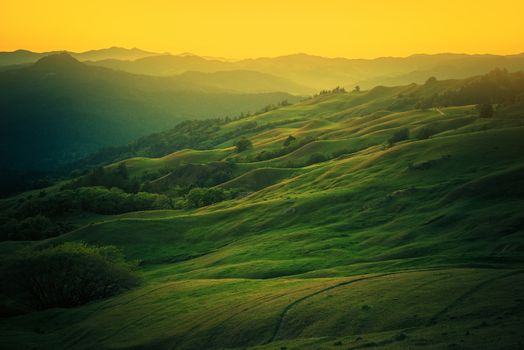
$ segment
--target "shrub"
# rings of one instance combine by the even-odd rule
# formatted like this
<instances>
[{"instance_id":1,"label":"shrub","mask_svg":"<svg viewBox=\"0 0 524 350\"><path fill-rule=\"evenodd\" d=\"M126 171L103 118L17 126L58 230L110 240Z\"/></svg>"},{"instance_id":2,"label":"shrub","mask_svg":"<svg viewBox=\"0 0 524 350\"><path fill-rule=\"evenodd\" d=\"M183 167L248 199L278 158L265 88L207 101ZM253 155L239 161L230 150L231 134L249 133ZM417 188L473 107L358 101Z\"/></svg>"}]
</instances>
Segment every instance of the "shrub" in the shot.
<instances>
[{"instance_id":1,"label":"shrub","mask_svg":"<svg viewBox=\"0 0 524 350\"><path fill-rule=\"evenodd\" d=\"M235 190L228 190L221 188L193 188L185 197L188 207L196 208L206 206L226 200L234 198L236 194Z\"/></svg>"},{"instance_id":2,"label":"shrub","mask_svg":"<svg viewBox=\"0 0 524 350\"><path fill-rule=\"evenodd\" d=\"M430 125L426 125L419 129L415 134L415 138L419 140L423 140L427 139L432 136L438 133L438 131L436 127Z\"/></svg>"},{"instance_id":3,"label":"shrub","mask_svg":"<svg viewBox=\"0 0 524 350\"><path fill-rule=\"evenodd\" d=\"M294 136L290 135L286 138L286 139L283 144L285 148L286 147L288 146L297 140L296 139Z\"/></svg>"},{"instance_id":4,"label":"shrub","mask_svg":"<svg viewBox=\"0 0 524 350\"><path fill-rule=\"evenodd\" d=\"M481 104L477 105L477 109L479 113L479 117L482 118L489 118L493 117L494 113L493 107L492 104L484 103L485 104Z\"/></svg>"},{"instance_id":5,"label":"shrub","mask_svg":"<svg viewBox=\"0 0 524 350\"><path fill-rule=\"evenodd\" d=\"M237 153L240 153L247 150L252 148L252 144L250 140L246 138L242 138L235 143Z\"/></svg>"},{"instance_id":6,"label":"shrub","mask_svg":"<svg viewBox=\"0 0 524 350\"><path fill-rule=\"evenodd\" d=\"M114 295L122 291L136 286L140 280L132 270L133 266L124 259L123 254L113 246L99 247L89 246L83 243L65 243L60 245L39 250L27 250L12 257L4 264L1 273L6 295L21 303L37 309L45 309L55 307L71 307L84 304L90 301Z\"/></svg>"},{"instance_id":7,"label":"shrub","mask_svg":"<svg viewBox=\"0 0 524 350\"><path fill-rule=\"evenodd\" d=\"M308 165L314 164L326 161L328 159L324 154L320 153L313 153L309 158L307 162L307 166Z\"/></svg>"},{"instance_id":8,"label":"shrub","mask_svg":"<svg viewBox=\"0 0 524 350\"><path fill-rule=\"evenodd\" d=\"M408 128L402 128L398 130L387 140L388 146L392 146L393 145L397 142L404 141L402 140L407 140L409 137L410 133Z\"/></svg>"},{"instance_id":9,"label":"shrub","mask_svg":"<svg viewBox=\"0 0 524 350\"><path fill-rule=\"evenodd\" d=\"M436 77L432 77L434 76L430 77L426 80L425 85L430 85L436 83L437 81Z\"/></svg>"},{"instance_id":10,"label":"shrub","mask_svg":"<svg viewBox=\"0 0 524 350\"><path fill-rule=\"evenodd\" d=\"M15 218L5 218L0 226L0 240L38 240L60 235L74 229L75 225L64 223L54 223L48 218L42 215L37 215L18 220Z\"/></svg>"}]
</instances>

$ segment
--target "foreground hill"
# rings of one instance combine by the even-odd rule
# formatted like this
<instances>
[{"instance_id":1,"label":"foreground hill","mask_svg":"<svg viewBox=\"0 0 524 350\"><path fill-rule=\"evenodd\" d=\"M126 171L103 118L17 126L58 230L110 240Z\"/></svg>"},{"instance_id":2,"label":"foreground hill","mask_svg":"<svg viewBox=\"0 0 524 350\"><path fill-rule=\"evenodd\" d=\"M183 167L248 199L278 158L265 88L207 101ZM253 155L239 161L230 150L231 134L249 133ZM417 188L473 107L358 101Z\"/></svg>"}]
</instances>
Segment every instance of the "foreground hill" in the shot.
<instances>
[{"instance_id":1,"label":"foreground hill","mask_svg":"<svg viewBox=\"0 0 524 350\"><path fill-rule=\"evenodd\" d=\"M143 135L171 127L186 119L232 116L249 111L256 111L269 104L275 104L282 100L297 101L297 98L286 93L274 92L255 94L245 93L232 89L224 90L202 80L193 83L188 80L140 76L99 67L86 66L65 53L43 58L32 66L0 73L0 104L2 108L2 117L0 121L0 145L5 151L0 162L0 169L22 171L42 171L55 170L65 164L80 158L104 146L124 143Z\"/></svg>"},{"instance_id":2,"label":"foreground hill","mask_svg":"<svg viewBox=\"0 0 524 350\"><path fill-rule=\"evenodd\" d=\"M222 349L440 349L445 348L520 349L524 343L521 329L524 312L524 154L524 116L522 75L498 72L461 81L429 81L423 86L412 85L348 93L336 90L293 105L235 120L211 124L205 135L205 149L182 149L156 157L134 157L100 168L87 175L39 193L27 193L1 202L4 214L8 207L13 217L34 209L59 221L77 224L79 229L41 242L4 242L0 247L5 256L20 249L77 241L121 247L129 260L139 259L144 282L139 288L115 297L71 309L52 309L0 320L4 348L19 348ZM107 175L139 179L142 191L171 199L156 209L107 216L112 207L78 204L86 190L75 186L103 185ZM487 98L500 102L493 114L481 114L475 104ZM235 197L208 200L205 194L237 189ZM152 140L134 144L137 152L151 152ZM253 146L238 150L238 139L249 139ZM121 192L96 189L107 198ZM164 142L175 130L157 136ZM125 195L136 200L140 194L131 192ZM122 186L117 180L107 186Z\"/></svg>"}]
</instances>

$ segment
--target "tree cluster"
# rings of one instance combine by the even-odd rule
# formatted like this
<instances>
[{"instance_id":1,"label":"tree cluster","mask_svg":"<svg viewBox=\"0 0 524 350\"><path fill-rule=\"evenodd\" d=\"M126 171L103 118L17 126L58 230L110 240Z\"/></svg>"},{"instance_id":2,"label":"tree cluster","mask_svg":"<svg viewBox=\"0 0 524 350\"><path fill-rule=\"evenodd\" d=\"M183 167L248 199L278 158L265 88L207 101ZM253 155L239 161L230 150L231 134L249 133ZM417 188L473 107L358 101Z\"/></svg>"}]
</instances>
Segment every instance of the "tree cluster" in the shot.
<instances>
[{"instance_id":1,"label":"tree cluster","mask_svg":"<svg viewBox=\"0 0 524 350\"><path fill-rule=\"evenodd\" d=\"M314 97L321 96L339 94L343 94L347 92L344 87L343 87L338 86L331 90L321 90L318 94L314 95ZM360 91L360 86L359 89L358 91Z\"/></svg>"},{"instance_id":2,"label":"tree cluster","mask_svg":"<svg viewBox=\"0 0 524 350\"><path fill-rule=\"evenodd\" d=\"M72 307L84 304L90 301L111 296L138 285L140 279L133 271L133 265L125 261L123 253L114 247L95 247L80 243L65 243L60 245L39 250L34 249L17 253L2 263L0 274L3 282L2 293L21 304L39 310L57 307Z\"/></svg>"},{"instance_id":3,"label":"tree cluster","mask_svg":"<svg viewBox=\"0 0 524 350\"><path fill-rule=\"evenodd\" d=\"M2 223L0 225L0 241L11 240L39 240L60 235L71 231L77 227L69 223L56 222L51 220L47 217L42 215L37 215L19 219L11 217L0 218Z\"/></svg>"}]
</instances>

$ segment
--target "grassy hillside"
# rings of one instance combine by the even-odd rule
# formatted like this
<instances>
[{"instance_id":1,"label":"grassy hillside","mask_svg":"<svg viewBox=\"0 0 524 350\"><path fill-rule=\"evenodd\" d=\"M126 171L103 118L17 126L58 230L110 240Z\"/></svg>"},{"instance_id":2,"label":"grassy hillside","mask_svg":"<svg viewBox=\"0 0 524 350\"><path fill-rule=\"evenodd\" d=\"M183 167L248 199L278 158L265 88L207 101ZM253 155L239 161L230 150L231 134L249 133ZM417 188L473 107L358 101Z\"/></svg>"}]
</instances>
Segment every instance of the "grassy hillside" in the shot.
<instances>
[{"instance_id":1,"label":"grassy hillside","mask_svg":"<svg viewBox=\"0 0 524 350\"><path fill-rule=\"evenodd\" d=\"M500 76L496 73L484 77L345 93L327 93L293 105L218 124L206 133L207 149L183 149L157 157L133 157L106 166L103 174L126 171L126 178L139 178L143 189L171 197L171 204L161 209L79 218L79 212L67 212L55 219L78 224L78 230L35 243L1 242L3 256L23 248L38 248L70 241L120 247L129 260L139 260L144 283L138 288L118 296L71 309L50 309L0 320L0 333L6 348L249 349L437 349L448 348L481 349L520 349L524 344L521 328L524 315L524 182L524 110L518 97L497 105L493 116L481 118L475 105L486 97L479 90L499 99ZM181 180L198 183L199 191L235 189L241 194L209 205L190 206L191 188ZM3 211L38 201L29 193L1 201ZM239 153L235 148L236 140L248 138L253 146ZM520 75L504 75L513 87L520 86ZM71 189L49 188L43 199ZM154 144L143 141L134 145L143 153ZM470 100L474 90L479 101ZM156 181L164 181L157 187L150 185ZM226 175L217 179L218 170ZM98 179L91 173L90 182Z\"/></svg>"}]
</instances>

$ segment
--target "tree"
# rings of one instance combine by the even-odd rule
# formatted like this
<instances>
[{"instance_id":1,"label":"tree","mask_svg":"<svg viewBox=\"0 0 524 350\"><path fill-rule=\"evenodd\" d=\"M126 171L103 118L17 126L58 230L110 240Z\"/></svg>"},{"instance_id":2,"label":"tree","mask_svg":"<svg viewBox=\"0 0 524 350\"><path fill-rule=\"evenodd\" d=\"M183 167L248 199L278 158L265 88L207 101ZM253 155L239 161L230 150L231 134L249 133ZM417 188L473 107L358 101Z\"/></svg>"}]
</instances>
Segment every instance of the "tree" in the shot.
<instances>
[{"instance_id":1,"label":"tree","mask_svg":"<svg viewBox=\"0 0 524 350\"><path fill-rule=\"evenodd\" d=\"M288 146L295 141L296 141L296 138L291 135L289 135L284 142L283 144L286 148Z\"/></svg>"},{"instance_id":2,"label":"tree","mask_svg":"<svg viewBox=\"0 0 524 350\"><path fill-rule=\"evenodd\" d=\"M360 86L358 85L355 86L353 91L356 92L360 92L361 90Z\"/></svg>"},{"instance_id":3,"label":"tree","mask_svg":"<svg viewBox=\"0 0 524 350\"><path fill-rule=\"evenodd\" d=\"M123 179L128 179L128 172L127 167L125 163L126 162L122 162L118 165L117 172L118 176L119 176Z\"/></svg>"},{"instance_id":4,"label":"tree","mask_svg":"<svg viewBox=\"0 0 524 350\"><path fill-rule=\"evenodd\" d=\"M389 147L390 147L396 143L407 139L409 138L410 133L408 128L402 128L398 130L388 139L388 141L387 142Z\"/></svg>"},{"instance_id":5,"label":"tree","mask_svg":"<svg viewBox=\"0 0 524 350\"><path fill-rule=\"evenodd\" d=\"M435 126L431 125L426 125L417 130L415 134L415 138L419 140L425 140L438 133L439 131Z\"/></svg>"},{"instance_id":6,"label":"tree","mask_svg":"<svg viewBox=\"0 0 524 350\"><path fill-rule=\"evenodd\" d=\"M231 193L221 188L215 188L194 188L187 194L186 198L188 206L195 208L206 206L223 201L231 196Z\"/></svg>"},{"instance_id":7,"label":"tree","mask_svg":"<svg viewBox=\"0 0 524 350\"><path fill-rule=\"evenodd\" d=\"M307 162L308 165L319 163L326 161L328 159L324 154L320 153L313 153L309 158Z\"/></svg>"},{"instance_id":8,"label":"tree","mask_svg":"<svg viewBox=\"0 0 524 350\"><path fill-rule=\"evenodd\" d=\"M429 77L426 81L425 84L428 85L435 83L437 81L436 77L432 76L433 77Z\"/></svg>"},{"instance_id":9,"label":"tree","mask_svg":"<svg viewBox=\"0 0 524 350\"><path fill-rule=\"evenodd\" d=\"M237 153L240 153L252 148L252 144L250 140L246 138L242 138L235 143Z\"/></svg>"},{"instance_id":10,"label":"tree","mask_svg":"<svg viewBox=\"0 0 524 350\"><path fill-rule=\"evenodd\" d=\"M489 118L493 117L494 113L493 107L492 104L485 103L477 106L477 110L479 111L479 117L482 118Z\"/></svg>"}]
</instances>

